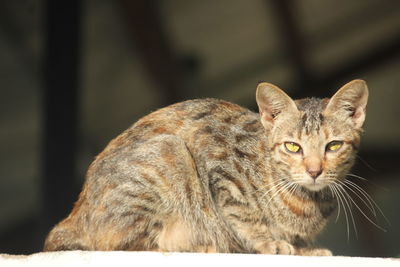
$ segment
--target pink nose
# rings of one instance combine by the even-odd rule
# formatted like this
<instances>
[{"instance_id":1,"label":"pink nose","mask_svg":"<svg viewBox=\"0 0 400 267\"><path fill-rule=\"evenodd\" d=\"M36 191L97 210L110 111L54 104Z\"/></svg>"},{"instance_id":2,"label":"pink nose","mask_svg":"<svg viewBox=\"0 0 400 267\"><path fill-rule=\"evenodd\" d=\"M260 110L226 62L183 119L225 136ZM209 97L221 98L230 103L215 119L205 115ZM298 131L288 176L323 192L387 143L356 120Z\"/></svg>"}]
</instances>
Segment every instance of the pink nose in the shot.
<instances>
[{"instance_id":1,"label":"pink nose","mask_svg":"<svg viewBox=\"0 0 400 267\"><path fill-rule=\"evenodd\" d=\"M304 161L307 173L314 179L315 179L319 176L320 176L323 171L322 167L322 163L320 159L317 157L308 157L310 158L306 158L305 161Z\"/></svg>"},{"instance_id":2,"label":"pink nose","mask_svg":"<svg viewBox=\"0 0 400 267\"><path fill-rule=\"evenodd\" d=\"M307 169L307 171L312 178L315 179L322 173L322 169L314 170Z\"/></svg>"}]
</instances>

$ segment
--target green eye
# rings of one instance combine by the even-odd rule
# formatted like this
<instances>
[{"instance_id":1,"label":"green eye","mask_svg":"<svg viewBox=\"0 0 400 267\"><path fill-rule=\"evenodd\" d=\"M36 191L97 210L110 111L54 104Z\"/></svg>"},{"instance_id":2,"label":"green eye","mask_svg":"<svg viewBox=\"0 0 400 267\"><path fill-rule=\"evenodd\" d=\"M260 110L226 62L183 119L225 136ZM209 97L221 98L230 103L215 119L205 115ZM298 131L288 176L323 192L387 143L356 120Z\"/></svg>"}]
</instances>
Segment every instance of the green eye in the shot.
<instances>
[{"instance_id":1,"label":"green eye","mask_svg":"<svg viewBox=\"0 0 400 267\"><path fill-rule=\"evenodd\" d=\"M293 153L299 153L301 150L301 148L299 144L292 142L285 142L284 145L287 151Z\"/></svg>"},{"instance_id":2,"label":"green eye","mask_svg":"<svg viewBox=\"0 0 400 267\"><path fill-rule=\"evenodd\" d=\"M333 141L329 143L328 143L326 147L326 151L336 151L340 149L342 147L343 143L342 141Z\"/></svg>"}]
</instances>

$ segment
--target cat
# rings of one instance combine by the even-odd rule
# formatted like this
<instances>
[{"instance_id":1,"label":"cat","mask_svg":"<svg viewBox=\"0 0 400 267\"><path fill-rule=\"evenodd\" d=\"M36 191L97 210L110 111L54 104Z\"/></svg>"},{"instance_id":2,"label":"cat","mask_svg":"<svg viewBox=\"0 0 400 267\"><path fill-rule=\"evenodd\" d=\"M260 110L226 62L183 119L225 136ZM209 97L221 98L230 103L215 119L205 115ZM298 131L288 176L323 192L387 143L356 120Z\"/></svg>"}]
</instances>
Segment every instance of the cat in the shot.
<instances>
[{"instance_id":1,"label":"cat","mask_svg":"<svg viewBox=\"0 0 400 267\"><path fill-rule=\"evenodd\" d=\"M354 162L366 113L368 89L364 80L353 80L342 87L329 99L307 98L293 101L284 91L269 83L263 82L257 86L256 99L260 113L255 113L238 105L215 99L199 99L182 102L160 109L142 118L131 127L110 142L89 167L83 189L69 216L55 226L47 236L44 247L44 251L67 250L117 250L195 252L250 253L302 255L332 255L331 250L314 246L315 237L324 229L328 219L339 203L337 190L334 185L344 180Z\"/></svg>"}]
</instances>

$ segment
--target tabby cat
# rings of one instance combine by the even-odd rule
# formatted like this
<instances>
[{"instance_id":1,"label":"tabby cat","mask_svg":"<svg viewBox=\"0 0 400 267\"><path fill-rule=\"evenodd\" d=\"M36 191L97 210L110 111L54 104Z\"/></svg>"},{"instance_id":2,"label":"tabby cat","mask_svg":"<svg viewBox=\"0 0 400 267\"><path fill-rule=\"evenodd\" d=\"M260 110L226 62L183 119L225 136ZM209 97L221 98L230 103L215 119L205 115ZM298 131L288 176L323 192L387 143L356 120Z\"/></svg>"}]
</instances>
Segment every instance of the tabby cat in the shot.
<instances>
[{"instance_id":1,"label":"tabby cat","mask_svg":"<svg viewBox=\"0 0 400 267\"><path fill-rule=\"evenodd\" d=\"M324 99L310 98L293 100L279 88L269 83L260 83L257 88L256 99L259 109L259 114L231 103L214 99L201 99L182 102L163 108L144 117L112 141L96 158L89 168L83 189L71 213L50 232L45 242L44 250L127 250L254 253L308 255L331 255L330 250L314 247L314 238L325 227L328 218L339 204L333 185L344 180L354 162L365 117L368 92L366 83L361 80L354 80L340 88L333 97Z\"/></svg>"}]
</instances>

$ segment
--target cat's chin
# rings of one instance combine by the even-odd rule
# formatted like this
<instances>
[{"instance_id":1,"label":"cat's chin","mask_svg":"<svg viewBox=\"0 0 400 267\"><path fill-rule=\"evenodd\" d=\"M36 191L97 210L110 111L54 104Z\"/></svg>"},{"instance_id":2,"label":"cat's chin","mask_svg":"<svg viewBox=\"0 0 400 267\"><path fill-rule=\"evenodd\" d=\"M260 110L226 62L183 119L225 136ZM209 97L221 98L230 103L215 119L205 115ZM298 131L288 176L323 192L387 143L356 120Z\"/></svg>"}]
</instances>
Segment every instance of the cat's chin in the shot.
<instances>
[{"instance_id":1,"label":"cat's chin","mask_svg":"<svg viewBox=\"0 0 400 267\"><path fill-rule=\"evenodd\" d=\"M310 184L306 185L301 185L310 191L317 192L323 190L326 186L327 185L319 184Z\"/></svg>"},{"instance_id":2,"label":"cat's chin","mask_svg":"<svg viewBox=\"0 0 400 267\"><path fill-rule=\"evenodd\" d=\"M314 180L310 180L310 181L300 183L301 186L308 190L313 192L317 192L322 190L327 187L327 184L322 182L319 182Z\"/></svg>"}]
</instances>

